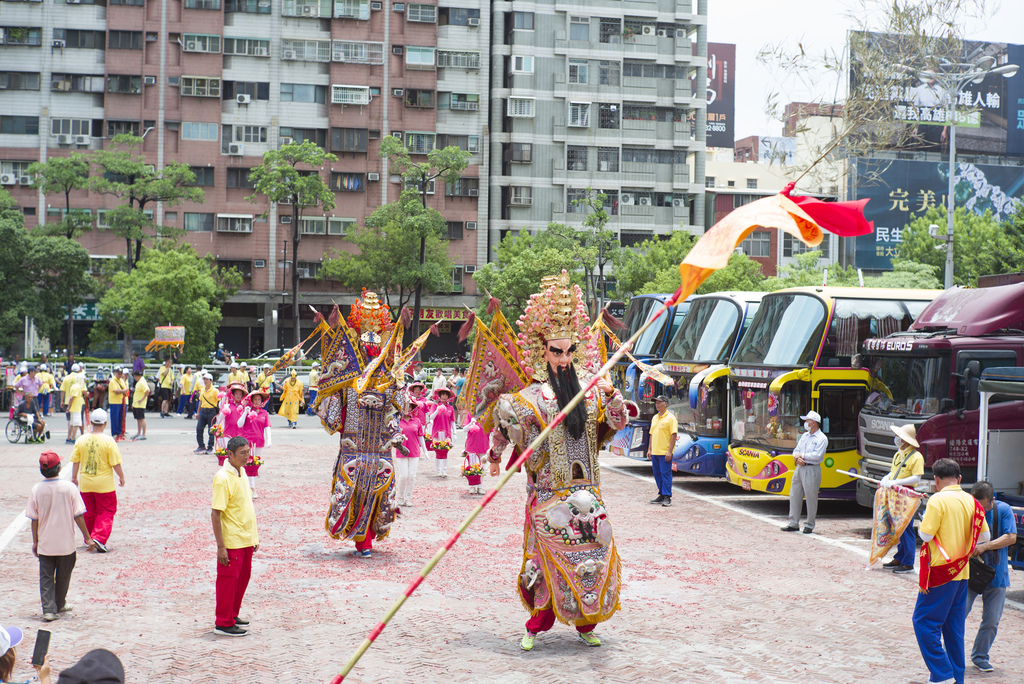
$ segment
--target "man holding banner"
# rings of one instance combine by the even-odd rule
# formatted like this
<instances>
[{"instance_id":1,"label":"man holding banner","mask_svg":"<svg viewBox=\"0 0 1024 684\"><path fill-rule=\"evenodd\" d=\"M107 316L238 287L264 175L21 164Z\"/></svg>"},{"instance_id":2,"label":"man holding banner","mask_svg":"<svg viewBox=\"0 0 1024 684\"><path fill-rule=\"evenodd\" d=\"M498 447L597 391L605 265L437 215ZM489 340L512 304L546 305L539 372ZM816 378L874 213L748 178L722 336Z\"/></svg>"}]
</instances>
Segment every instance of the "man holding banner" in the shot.
<instances>
[{"instance_id":1,"label":"man holding banner","mask_svg":"<svg viewBox=\"0 0 1024 684\"><path fill-rule=\"evenodd\" d=\"M920 589L913 615L913 625L921 653L930 674L930 682L963 683L965 674L965 658L964 635L967 610L967 582L969 575L969 560L978 542L988 541L990 535L982 505L960 487L961 475L959 465L951 459L940 459L932 465L936 494L929 499L919 531L924 544L921 551Z\"/></svg>"}]
</instances>

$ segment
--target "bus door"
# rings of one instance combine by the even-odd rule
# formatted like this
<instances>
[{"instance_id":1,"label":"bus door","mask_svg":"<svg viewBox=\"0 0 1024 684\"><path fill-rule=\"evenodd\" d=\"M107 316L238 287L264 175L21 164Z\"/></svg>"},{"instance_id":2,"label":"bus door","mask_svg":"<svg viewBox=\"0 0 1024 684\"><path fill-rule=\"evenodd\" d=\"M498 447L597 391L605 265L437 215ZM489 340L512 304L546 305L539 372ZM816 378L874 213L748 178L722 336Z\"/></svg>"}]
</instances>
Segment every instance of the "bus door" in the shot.
<instances>
[{"instance_id":1,"label":"bus door","mask_svg":"<svg viewBox=\"0 0 1024 684\"><path fill-rule=\"evenodd\" d=\"M836 468L847 470L856 470L858 466L857 441L859 421L859 413L869 393L868 387L859 381L842 382L835 380L823 380L812 393L812 398L817 394L817 409L822 418L821 429L828 439L828 449L822 465L822 488L834 488L850 483L851 479L836 472Z\"/></svg>"}]
</instances>

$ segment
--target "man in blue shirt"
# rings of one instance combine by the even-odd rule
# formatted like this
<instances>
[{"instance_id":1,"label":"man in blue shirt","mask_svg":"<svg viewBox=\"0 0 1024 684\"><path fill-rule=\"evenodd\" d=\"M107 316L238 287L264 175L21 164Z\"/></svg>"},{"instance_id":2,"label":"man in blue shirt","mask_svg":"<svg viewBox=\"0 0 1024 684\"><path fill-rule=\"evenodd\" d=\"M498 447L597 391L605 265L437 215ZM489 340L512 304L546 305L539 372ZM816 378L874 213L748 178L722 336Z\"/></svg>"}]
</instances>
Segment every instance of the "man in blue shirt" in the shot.
<instances>
[{"instance_id":1,"label":"man in blue shirt","mask_svg":"<svg viewBox=\"0 0 1024 684\"><path fill-rule=\"evenodd\" d=\"M795 531L799 529L799 518L804 498L807 502L807 516L803 533L810 534L814 530L821 477L821 466L827 449L828 439L820 430L822 419L818 412L812 411L802 417L806 431L799 439L793 453L796 469L792 477L790 488L790 503L788 524L781 531Z\"/></svg>"},{"instance_id":2,"label":"man in blue shirt","mask_svg":"<svg viewBox=\"0 0 1024 684\"><path fill-rule=\"evenodd\" d=\"M986 511L986 521L991 531L991 540L977 543L974 555L980 556L984 562L995 569L994 577L982 593L983 609L981 623L972 650L971 659L975 667L984 672L993 672L989 657L989 651L996 636L1004 606L1007 589L1010 585L1007 547L1016 544L1016 525L1011 507L1007 503L994 500L993 486L988 481L980 481L972 487L971 493ZM978 594L968 589L967 598L968 615Z\"/></svg>"}]
</instances>

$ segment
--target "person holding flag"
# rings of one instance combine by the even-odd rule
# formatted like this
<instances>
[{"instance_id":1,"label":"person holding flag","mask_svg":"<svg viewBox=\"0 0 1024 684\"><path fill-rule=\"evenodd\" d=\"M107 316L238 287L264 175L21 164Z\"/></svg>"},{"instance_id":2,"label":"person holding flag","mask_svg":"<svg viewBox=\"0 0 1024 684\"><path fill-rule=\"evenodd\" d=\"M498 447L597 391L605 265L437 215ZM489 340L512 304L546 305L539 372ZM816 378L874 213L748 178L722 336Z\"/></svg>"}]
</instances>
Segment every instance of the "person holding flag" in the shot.
<instances>
[{"instance_id":1,"label":"person holding flag","mask_svg":"<svg viewBox=\"0 0 1024 684\"><path fill-rule=\"evenodd\" d=\"M917 449L920 446L916 438L916 428L913 424L901 426L890 425L890 429L895 433L894 443L897 449L892 461L891 472L880 481L880 487L889 488L897 486L913 487L919 483L924 472L924 458ZM903 574L912 572L914 568L914 560L917 544L912 519L900 535L896 554L892 560L882 566L892 568L894 573Z\"/></svg>"}]
</instances>

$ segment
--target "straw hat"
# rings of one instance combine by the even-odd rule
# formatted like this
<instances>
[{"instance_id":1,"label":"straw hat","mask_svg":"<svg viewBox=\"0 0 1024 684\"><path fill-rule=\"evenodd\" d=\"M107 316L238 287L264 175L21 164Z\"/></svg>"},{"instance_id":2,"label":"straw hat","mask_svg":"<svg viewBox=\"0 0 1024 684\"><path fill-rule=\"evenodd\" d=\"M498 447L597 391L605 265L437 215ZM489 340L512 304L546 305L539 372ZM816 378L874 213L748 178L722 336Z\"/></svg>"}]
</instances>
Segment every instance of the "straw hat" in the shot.
<instances>
[{"instance_id":1,"label":"straw hat","mask_svg":"<svg viewBox=\"0 0 1024 684\"><path fill-rule=\"evenodd\" d=\"M921 447L916 438L916 427L912 424L900 426L890 425L890 428L892 432L905 442L915 447Z\"/></svg>"}]
</instances>

